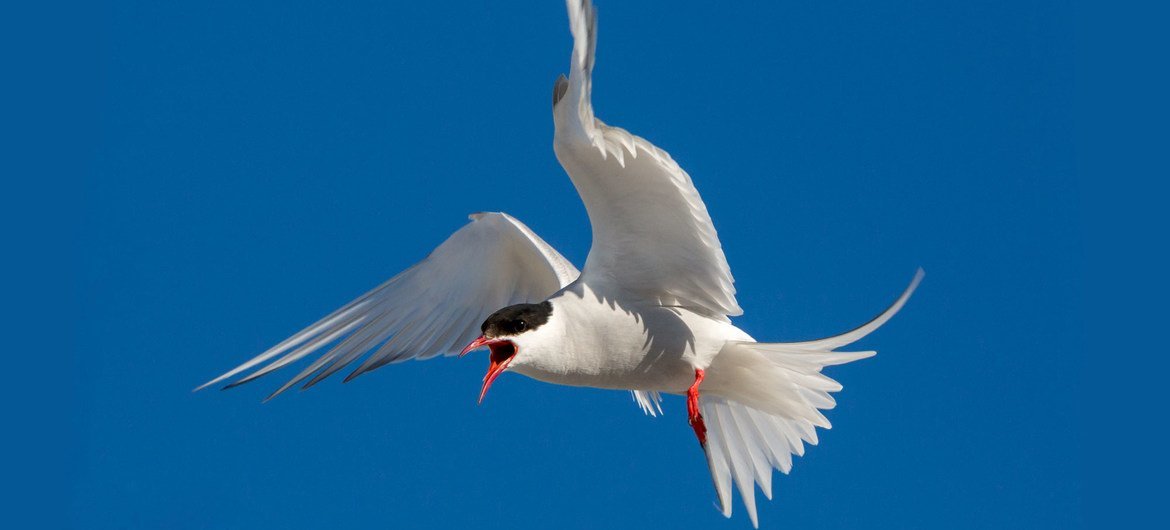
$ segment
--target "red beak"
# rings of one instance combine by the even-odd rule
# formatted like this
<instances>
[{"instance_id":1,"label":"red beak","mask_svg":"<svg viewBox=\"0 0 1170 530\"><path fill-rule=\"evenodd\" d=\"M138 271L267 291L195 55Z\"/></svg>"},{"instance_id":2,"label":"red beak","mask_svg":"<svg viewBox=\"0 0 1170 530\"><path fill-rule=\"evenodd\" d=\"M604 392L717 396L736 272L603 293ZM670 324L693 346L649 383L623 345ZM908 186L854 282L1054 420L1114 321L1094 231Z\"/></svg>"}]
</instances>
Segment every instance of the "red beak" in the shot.
<instances>
[{"instance_id":1,"label":"red beak","mask_svg":"<svg viewBox=\"0 0 1170 530\"><path fill-rule=\"evenodd\" d=\"M460 357L478 348L485 346L489 347L491 351L489 369L483 380L481 391L477 403L482 403L488 389L498 376L504 372L516 354L517 348L511 341L491 339L481 336L467 345L460 353Z\"/></svg>"},{"instance_id":2,"label":"red beak","mask_svg":"<svg viewBox=\"0 0 1170 530\"><path fill-rule=\"evenodd\" d=\"M481 335L466 346L459 354L460 358L464 356L468 353L474 350L484 346L489 346L492 340L485 337Z\"/></svg>"}]
</instances>

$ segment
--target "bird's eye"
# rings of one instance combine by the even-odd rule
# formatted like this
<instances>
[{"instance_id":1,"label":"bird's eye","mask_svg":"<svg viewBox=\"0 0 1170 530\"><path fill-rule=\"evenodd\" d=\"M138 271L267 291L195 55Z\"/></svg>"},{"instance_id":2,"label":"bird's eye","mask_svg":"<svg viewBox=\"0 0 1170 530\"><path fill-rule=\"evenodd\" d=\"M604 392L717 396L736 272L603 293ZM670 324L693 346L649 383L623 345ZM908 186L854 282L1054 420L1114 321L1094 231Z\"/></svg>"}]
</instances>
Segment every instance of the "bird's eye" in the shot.
<instances>
[{"instance_id":1,"label":"bird's eye","mask_svg":"<svg viewBox=\"0 0 1170 530\"><path fill-rule=\"evenodd\" d=\"M517 320L515 323L516 330L519 332L525 331L527 327L526 321L522 320Z\"/></svg>"}]
</instances>

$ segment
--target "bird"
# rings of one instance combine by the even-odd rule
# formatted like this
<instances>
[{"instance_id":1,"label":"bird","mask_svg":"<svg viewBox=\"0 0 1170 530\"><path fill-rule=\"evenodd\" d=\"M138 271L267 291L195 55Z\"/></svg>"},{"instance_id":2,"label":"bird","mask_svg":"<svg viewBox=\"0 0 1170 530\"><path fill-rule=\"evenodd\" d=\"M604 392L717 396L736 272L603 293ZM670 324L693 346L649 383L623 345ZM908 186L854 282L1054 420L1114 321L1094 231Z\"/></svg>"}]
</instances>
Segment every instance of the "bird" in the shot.
<instances>
[{"instance_id":1,"label":"bird","mask_svg":"<svg viewBox=\"0 0 1170 530\"><path fill-rule=\"evenodd\" d=\"M799 342L759 342L730 320L742 314L729 265L710 216L690 176L664 151L643 138L604 123L594 115L591 92L597 40L597 11L590 0L566 0L572 44L569 73L558 75L553 86L554 153L583 201L592 231L592 244L581 270L520 221L503 212L478 212L423 260L252 359L195 389L226 383L225 389L247 383L308 357L314 360L267 397L266 401L299 384L306 389L356 362L345 381L389 364L488 350L488 368L479 391L480 403L499 376L509 371L551 384L631 391L633 400L649 416L662 415L662 394L685 396L687 417L711 474L719 509L726 518L732 515L732 484L737 488L753 527L758 527L755 487L771 500L773 469L789 473L793 455L804 455L804 444L818 443L817 429L831 427L822 410L833 408L841 385L821 372L824 368L874 356L875 351L839 351L881 327L903 307L924 276L921 267L895 302L870 321L838 336Z\"/></svg>"}]
</instances>

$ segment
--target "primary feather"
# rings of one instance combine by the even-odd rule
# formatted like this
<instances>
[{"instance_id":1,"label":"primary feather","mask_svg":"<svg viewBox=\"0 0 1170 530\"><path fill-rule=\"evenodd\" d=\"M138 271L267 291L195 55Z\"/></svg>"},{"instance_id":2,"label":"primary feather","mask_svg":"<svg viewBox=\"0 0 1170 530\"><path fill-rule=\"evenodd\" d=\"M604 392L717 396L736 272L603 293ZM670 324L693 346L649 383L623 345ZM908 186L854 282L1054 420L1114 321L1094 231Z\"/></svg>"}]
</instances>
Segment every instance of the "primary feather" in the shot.
<instances>
[{"instance_id":1,"label":"primary feather","mask_svg":"<svg viewBox=\"0 0 1170 530\"><path fill-rule=\"evenodd\" d=\"M241 385L304 358L321 353L318 358L269 396L268 400L307 379L306 388L353 363L364 354L374 351L346 380L390 363L453 354L479 333L478 325L489 313L508 305L542 300L577 278L579 273L571 263L519 221L504 213L478 213L470 216L471 222L461 228L420 262L254 358L199 387L211 386L253 370L227 387Z\"/></svg>"}]
</instances>

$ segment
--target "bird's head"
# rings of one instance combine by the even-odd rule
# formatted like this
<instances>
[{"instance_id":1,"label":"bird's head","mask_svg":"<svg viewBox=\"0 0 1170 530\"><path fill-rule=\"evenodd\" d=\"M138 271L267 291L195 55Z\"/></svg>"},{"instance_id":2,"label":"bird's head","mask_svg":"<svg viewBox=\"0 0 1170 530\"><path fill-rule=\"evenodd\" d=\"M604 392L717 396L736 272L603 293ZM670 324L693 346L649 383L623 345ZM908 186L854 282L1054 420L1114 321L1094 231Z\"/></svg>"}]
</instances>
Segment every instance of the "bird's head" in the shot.
<instances>
[{"instance_id":1,"label":"bird's head","mask_svg":"<svg viewBox=\"0 0 1170 530\"><path fill-rule=\"evenodd\" d=\"M549 301L544 302L512 305L499 310L488 316L481 326L481 336L471 342L461 351L460 356L465 355L471 351L485 346L490 349L490 362L488 371L484 378L479 399L480 403L494 380L509 367L518 355L527 355L544 350L538 346L544 343L547 335L543 326L548 322L552 312L552 305Z\"/></svg>"}]
</instances>

